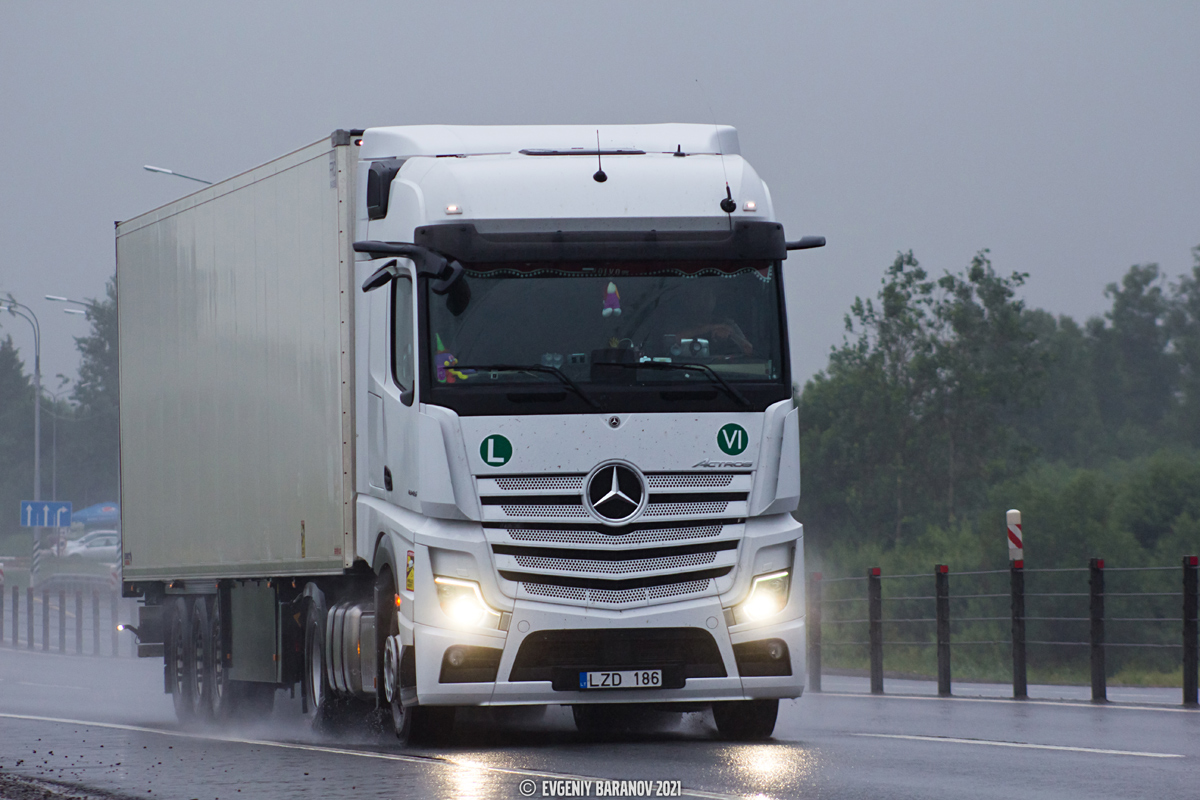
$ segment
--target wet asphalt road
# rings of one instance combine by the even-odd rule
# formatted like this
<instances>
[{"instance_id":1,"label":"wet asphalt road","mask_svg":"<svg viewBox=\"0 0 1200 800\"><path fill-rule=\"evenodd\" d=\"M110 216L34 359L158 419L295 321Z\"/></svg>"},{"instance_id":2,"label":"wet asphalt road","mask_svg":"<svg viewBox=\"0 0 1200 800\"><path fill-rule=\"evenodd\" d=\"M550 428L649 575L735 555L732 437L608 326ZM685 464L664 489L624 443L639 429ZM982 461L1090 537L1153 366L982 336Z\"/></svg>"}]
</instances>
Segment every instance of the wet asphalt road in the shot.
<instances>
[{"instance_id":1,"label":"wet asphalt road","mask_svg":"<svg viewBox=\"0 0 1200 800\"><path fill-rule=\"evenodd\" d=\"M391 737L364 732L336 739L311 735L298 718L298 704L281 694L271 719L233 729L182 730L175 721L169 697L161 693L162 661L86 658L0 649L0 775L50 779L126 797L179 798L520 798L523 781L533 781L534 798L560 780L646 779L653 797L659 780L681 781L684 797L959 798L1200 798L1200 712L1181 709L1177 690L1111 689L1108 707L1081 702L1088 690L1078 687L1031 687L1032 702L1004 700L1004 686L955 686L957 699L934 698L931 683L889 680L887 697L865 696L866 680L825 676L825 693L783 704L774 740L759 745L721 742L708 715L687 714L680 727L615 743L589 741L575 732L568 709L553 707L542 719L482 712L458 727L453 743L440 749L399 747Z\"/></svg>"}]
</instances>

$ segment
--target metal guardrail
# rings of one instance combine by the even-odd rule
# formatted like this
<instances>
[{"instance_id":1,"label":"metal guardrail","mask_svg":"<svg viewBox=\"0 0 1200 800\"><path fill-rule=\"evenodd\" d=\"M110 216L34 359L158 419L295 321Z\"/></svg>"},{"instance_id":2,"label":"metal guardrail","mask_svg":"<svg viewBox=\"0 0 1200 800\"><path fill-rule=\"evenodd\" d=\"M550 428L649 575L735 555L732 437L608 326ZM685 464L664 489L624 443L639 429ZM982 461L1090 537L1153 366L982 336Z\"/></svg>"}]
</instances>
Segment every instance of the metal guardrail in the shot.
<instances>
[{"instance_id":1,"label":"metal guardrail","mask_svg":"<svg viewBox=\"0 0 1200 800\"><path fill-rule=\"evenodd\" d=\"M74 654L81 655L114 657L134 654L135 645L132 638L125 654L121 653L119 632L121 597L106 587L90 591L80 588L70 591L64 588L55 590L26 588L22 590L13 585L10 594L9 614L5 613L5 594L0 586L0 645L15 649L50 651L53 642L57 653L67 653L68 617L74 617ZM91 634L90 649L85 649L85 630ZM36 623L38 606L40 606L40 637ZM90 600L90 626L84 602ZM24 595L24 614L22 614L22 595Z\"/></svg>"},{"instance_id":2,"label":"metal guardrail","mask_svg":"<svg viewBox=\"0 0 1200 800\"><path fill-rule=\"evenodd\" d=\"M1182 668L1182 701L1185 706L1198 705L1198 563L1197 555L1182 558L1181 591L1130 591L1106 592L1105 573L1158 573L1180 569L1176 567L1105 567L1104 559L1092 558L1086 568L1025 569L1023 561L1014 561L1009 570L975 570L955 574L977 580L1009 573L1008 593L982 590L951 594L949 565L935 565L932 574L883 575L879 567L870 568L866 575L826 579L819 571L808 575L808 666L810 691L821 692L822 650L826 647L867 647L871 693L883 693L885 646L936 646L938 694L951 695L951 647L1011 645L1013 698L1027 698L1027 645L1088 648L1092 701L1104 702L1107 698L1106 652L1111 648L1180 649ZM1180 624L1180 642L1107 641L1108 625ZM1181 614L1105 616L1106 597L1121 601L1181 597ZM1088 623L1087 641L1046 638L1027 639L1027 623ZM1026 577L1048 576L1070 578L1070 574L1087 573L1088 591L1026 591ZM1008 621L1008 637L952 641L952 622L998 623ZM1064 598L1088 598L1087 617L1052 612L1044 615L1027 615L1026 600L1062 602ZM952 616L951 601L987 602L1009 597L1009 615L981 613ZM932 595L914 591L883 597L884 580L927 580L933 578ZM933 616L884 616L885 603L899 603L902 609L933 602ZM823 628L866 625L866 636L824 641ZM903 639L885 639L884 626L901 626L901 632L932 624L934 628L932 639L903 633ZM854 590L865 580L865 594L824 599L824 586L837 583L839 590ZM826 610L836 612L827 620Z\"/></svg>"}]
</instances>

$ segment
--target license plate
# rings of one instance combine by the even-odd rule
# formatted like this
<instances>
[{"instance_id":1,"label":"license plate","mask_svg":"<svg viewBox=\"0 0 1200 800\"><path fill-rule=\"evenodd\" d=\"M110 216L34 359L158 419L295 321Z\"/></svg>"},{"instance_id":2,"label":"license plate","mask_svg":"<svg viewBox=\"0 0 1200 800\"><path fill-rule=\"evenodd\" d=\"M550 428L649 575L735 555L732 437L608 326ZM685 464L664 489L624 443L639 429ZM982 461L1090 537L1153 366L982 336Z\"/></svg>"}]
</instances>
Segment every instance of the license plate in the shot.
<instances>
[{"instance_id":1,"label":"license plate","mask_svg":"<svg viewBox=\"0 0 1200 800\"><path fill-rule=\"evenodd\" d=\"M652 670L612 671L579 672L579 689L619 689L642 688L662 688L662 669Z\"/></svg>"}]
</instances>

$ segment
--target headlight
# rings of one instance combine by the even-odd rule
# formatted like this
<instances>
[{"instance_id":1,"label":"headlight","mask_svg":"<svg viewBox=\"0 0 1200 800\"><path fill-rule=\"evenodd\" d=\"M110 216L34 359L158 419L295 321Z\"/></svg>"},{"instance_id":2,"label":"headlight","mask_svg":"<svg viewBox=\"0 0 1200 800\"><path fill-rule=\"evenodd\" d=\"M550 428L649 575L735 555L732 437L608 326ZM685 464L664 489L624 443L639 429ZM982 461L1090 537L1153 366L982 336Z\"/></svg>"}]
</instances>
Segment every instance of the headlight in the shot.
<instances>
[{"instance_id":1,"label":"headlight","mask_svg":"<svg viewBox=\"0 0 1200 800\"><path fill-rule=\"evenodd\" d=\"M737 623L759 621L777 614L784 609L788 601L790 578L788 570L784 570L754 577L748 598L737 609Z\"/></svg>"},{"instance_id":2,"label":"headlight","mask_svg":"<svg viewBox=\"0 0 1200 800\"><path fill-rule=\"evenodd\" d=\"M442 610L458 628L465 629L480 627L495 629L499 627L501 616L500 612L493 609L484 601L479 585L473 581L437 576L434 580Z\"/></svg>"}]
</instances>

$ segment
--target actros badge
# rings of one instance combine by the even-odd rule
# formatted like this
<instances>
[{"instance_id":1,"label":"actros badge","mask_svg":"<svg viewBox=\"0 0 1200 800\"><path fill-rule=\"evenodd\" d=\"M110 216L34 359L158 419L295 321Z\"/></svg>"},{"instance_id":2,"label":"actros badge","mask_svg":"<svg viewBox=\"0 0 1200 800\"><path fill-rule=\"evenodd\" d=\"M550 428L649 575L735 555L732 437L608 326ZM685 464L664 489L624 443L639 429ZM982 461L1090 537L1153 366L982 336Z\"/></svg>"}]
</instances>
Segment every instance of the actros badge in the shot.
<instances>
[{"instance_id":1,"label":"actros badge","mask_svg":"<svg viewBox=\"0 0 1200 800\"><path fill-rule=\"evenodd\" d=\"M610 462L597 467L588 478L585 491L585 504L595 517L606 524L615 525L625 524L642 512L647 499L645 480L639 471L627 464Z\"/></svg>"}]
</instances>

